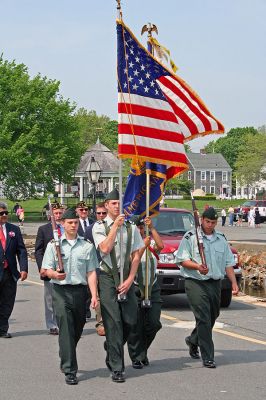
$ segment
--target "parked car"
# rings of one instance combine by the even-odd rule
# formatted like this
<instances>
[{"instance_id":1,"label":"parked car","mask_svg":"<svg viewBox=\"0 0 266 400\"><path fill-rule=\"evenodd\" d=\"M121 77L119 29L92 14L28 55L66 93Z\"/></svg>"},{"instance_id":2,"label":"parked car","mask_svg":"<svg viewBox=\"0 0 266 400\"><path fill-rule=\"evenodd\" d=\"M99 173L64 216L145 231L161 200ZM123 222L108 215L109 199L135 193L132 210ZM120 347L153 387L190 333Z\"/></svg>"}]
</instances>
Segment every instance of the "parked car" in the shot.
<instances>
[{"instance_id":1,"label":"parked car","mask_svg":"<svg viewBox=\"0 0 266 400\"><path fill-rule=\"evenodd\" d=\"M159 259L157 271L158 282L161 288L162 295L166 295L180 293L184 293L185 291L184 279L180 273L180 265L176 263L174 254L178 248L183 236L186 232L194 227L194 219L192 213L184 209L168 208L160 208L160 214L153 218L153 224L163 240L164 247L159 256ZM222 281L221 304L222 307L229 307L232 298L231 283L226 275ZM236 264L234 268L235 273L238 284L240 283L242 274L239 262L239 258L237 252L234 248L231 248Z\"/></svg>"},{"instance_id":2,"label":"parked car","mask_svg":"<svg viewBox=\"0 0 266 400\"><path fill-rule=\"evenodd\" d=\"M243 214L243 218L247 223L248 219L248 213L251 207L258 207L261 218L261 222L262 222L266 221L266 200L250 200L243 203L242 208ZM238 209L239 208L234 208L235 220L237 219Z\"/></svg>"}]
</instances>

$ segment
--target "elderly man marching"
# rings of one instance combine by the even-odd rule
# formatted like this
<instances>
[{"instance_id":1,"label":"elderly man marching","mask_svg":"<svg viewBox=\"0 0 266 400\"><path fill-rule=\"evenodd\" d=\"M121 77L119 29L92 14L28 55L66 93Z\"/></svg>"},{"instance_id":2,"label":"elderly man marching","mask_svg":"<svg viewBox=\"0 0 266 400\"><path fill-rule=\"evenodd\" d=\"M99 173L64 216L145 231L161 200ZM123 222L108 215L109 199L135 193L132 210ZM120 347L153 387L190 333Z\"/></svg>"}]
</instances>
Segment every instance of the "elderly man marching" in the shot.
<instances>
[{"instance_id":1,"label":"elderly man marching","mask_svg":"<svg viewBox=\"0 0 266 400\"><path fill-rule=\"evenodd\" d=\"M119 214L119 192L115 189L107 195L105 205L107 212L107 217L102 221L97 221L93 228L93 236L96 248L100 249L100 254L102 258L100 265L99 284L99 292L102 314L106 335L105 350L107 351L106 364L112 373L112 380L115 382L124 382L124 345L127 340L129 332L137 330L137 301L133 284L140 260L139 250L145 245L137 227L129 222L125 222L125 218L123 214ZM121 228L123 245L122 247L124 264L123 269L124 282L120 285L120 232ZM120 302L117 296L126 294L126 301Z\"/></svg>"},{"instance_id":2,"label":"elderly man marching","mask_svg":"<svg viewBox=\"0 0 266 400\"><path fill-rule=\"evenodd\" d=\"M61 370L65 375L66 384L73 385L78 383L76 375L78 368L76 354L76 346L81 336L86 319L86 301L88 297L87 285L89 285L92 297L91 302L92 309L97 306L97 285L96 268L98 264L96 253L94 246L83 238L77 235L79 223L79 218L74 209L68 209L62 216L64 233L61 237L61 250L64 272L60 271L56 254L55 245L53 241L49 242L46 249L42 263L41 274L45 273L47 277L51 279L53 284L53 300L59 331L59 353L61 360Z\"/></svg>"}]
</instances>

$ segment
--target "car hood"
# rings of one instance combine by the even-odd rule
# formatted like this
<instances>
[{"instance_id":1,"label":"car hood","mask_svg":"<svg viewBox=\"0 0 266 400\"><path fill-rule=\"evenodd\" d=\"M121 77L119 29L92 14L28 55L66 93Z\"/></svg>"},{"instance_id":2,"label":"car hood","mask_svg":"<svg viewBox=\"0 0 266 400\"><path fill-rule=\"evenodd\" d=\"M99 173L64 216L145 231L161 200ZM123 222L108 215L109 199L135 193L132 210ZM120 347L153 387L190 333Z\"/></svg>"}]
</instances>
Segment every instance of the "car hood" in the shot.
<instances>
[{"instance_id":1,"label":"car hood","mask_svg":"<svg viewBox=\"0 0 266 400\"><path fill-rule=\"evenodd\" d=\"M170 236L162 235L161 238L163 241L164 247L161 252L162 253L172 253L177 250L182 239L182 236Z\"/></svg>"}]
</instances>

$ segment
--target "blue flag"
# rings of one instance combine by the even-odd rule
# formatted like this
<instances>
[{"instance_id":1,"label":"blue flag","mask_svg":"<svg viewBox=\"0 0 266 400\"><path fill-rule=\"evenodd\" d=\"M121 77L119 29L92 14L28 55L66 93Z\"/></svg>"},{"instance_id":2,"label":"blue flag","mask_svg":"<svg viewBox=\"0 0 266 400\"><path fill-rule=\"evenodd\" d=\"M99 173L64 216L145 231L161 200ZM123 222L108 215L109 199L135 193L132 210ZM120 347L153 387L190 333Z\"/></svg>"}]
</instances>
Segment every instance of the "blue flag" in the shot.
<instances>
[{"instance_id":1,"label":"blue flag","mask_svg":"<svg viewBox=\"0 0 266 400\"><path fill-rule=\"evenodd\" d=\"M124 214L128 220L133 215L140 215L144 218L146 215L146 172L150 172L150 202L149 209L150 215L155 215L159 212L160 200L162 199L167 173L167 166L159 164L147 162L145 162L138 168L132 164L129 176L128 177L127 184L124 196L123 204Z\"/></svg>"}]
</instances>

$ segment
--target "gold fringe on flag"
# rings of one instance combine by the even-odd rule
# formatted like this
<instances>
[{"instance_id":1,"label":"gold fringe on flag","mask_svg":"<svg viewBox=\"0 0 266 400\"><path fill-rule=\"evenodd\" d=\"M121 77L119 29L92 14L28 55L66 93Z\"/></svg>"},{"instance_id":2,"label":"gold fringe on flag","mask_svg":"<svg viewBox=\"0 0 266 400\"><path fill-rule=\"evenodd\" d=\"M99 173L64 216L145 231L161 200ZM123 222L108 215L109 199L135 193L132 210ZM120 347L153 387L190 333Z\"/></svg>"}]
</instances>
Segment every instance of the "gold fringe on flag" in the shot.
<instances>
[{"instance_id":1,"label":"gold fringe on flag","mask_svg":"<svg viewBox=\"0 0 266 400\"><path fill-rule=\"evenodd\" d=\"M156 38L152 37L150 37L149 40L150 43L153 47L159 59L162 60L163 58L168 62L169 62L175 74L178 69L178 68L174 62L170 57L170 51L166 47L161 45Z\"/></svg>"}]
</instances>

